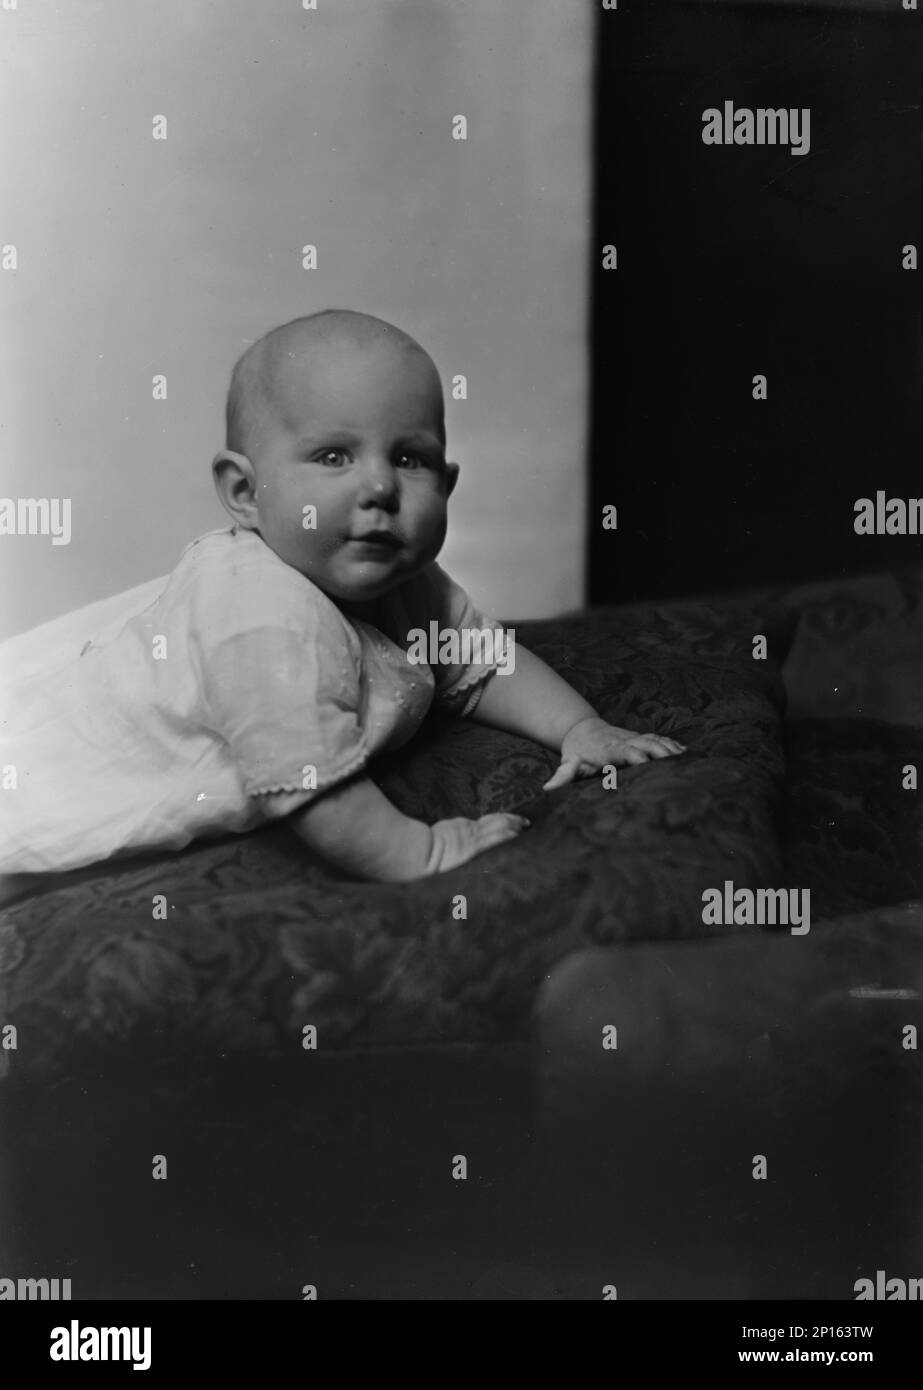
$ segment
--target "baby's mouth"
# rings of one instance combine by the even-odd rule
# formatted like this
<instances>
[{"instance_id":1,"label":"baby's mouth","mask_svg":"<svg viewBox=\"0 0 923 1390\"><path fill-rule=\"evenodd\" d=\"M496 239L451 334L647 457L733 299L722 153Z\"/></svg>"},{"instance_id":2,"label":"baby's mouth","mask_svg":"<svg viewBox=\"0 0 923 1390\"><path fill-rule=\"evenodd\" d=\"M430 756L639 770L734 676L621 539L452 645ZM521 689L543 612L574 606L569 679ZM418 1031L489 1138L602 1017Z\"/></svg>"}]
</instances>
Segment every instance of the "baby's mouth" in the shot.
<instances>
[{"instance_id":1,"label":"baby's mouth","mask_svg":"<svg viewBox=\"0 0 923 1390\"><path fill-rule=\"evenodd\" d=\"M352 544L368 547L375 550L386 551L393 551L399 549L402 543L392 532L382 531L365 533L364 535L350 538Z\"/></svg>"}]
</instances>

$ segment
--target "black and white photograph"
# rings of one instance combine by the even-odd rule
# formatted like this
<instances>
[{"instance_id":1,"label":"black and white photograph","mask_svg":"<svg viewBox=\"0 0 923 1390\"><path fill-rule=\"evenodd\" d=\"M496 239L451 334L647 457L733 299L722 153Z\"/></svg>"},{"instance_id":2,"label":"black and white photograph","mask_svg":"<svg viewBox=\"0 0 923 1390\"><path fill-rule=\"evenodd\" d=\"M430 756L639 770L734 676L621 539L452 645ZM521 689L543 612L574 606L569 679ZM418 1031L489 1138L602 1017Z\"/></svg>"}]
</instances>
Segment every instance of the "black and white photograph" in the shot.
<instances>
[{"instance_id":1,"label":"black and white photograph","mask_svg":"<svg viewBox=\"0 0 923 1390\"><path fill-rule=\"evenodd\" d=\"M923 1060L923 0L589 0L0 0L0 1299L25 1367L113 1361L171 1373L187 1366L157 1319L213 1314L231 1329L237 1303L610 1301L618 1337L644 1327L680 1365L694 1335L716 1367L758 1361L889 1364L887 1347L923 1300Z\"/></svg>"}]
</instances>

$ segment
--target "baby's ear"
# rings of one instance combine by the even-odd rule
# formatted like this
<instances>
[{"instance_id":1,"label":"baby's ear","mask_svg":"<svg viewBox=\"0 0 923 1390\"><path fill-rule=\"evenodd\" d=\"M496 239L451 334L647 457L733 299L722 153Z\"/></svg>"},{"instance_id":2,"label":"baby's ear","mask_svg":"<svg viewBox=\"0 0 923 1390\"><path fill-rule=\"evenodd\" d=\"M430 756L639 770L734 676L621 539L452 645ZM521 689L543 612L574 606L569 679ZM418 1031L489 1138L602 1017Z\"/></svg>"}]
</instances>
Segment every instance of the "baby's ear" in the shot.
<instances>
[{"instance_id":1,"label":"baby's ear","mask_svg":"<svg viewBox=\"0 0 923 1390\"><path fill-rule=\"evenodd\" d=\"M446 497L450 496L454 489L460 472L460 468L458 462L446 462Z\"/></svg>"},{"instance_id":2,"label":"baby's ear","mask_svg":"<svg viewBox=\"0 0 923 1390\"><path fill-rule=\"evenodd\" d=\"M225 509L235 522L246 529L256 529L258 522L256 484L253 466L247 457L234 451L225 449L217 453L212 463L212 471L217 492Z\"/></svg>"}]
</instances>

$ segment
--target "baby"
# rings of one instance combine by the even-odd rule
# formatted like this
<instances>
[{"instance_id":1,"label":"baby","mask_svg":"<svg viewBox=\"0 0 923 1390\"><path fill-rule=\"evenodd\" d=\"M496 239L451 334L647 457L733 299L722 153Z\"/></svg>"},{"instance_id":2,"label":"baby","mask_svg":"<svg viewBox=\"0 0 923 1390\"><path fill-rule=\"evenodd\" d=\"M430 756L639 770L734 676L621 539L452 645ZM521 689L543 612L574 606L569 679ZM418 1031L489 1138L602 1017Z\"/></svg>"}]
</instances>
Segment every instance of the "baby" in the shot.
<instances>
[{"instance_id":1,"label":"baby","mask_svg":"<svg viewBox=\"0 0 923 1390\"><path fill-rule=\"evenodd\" d=\"M516 642L514 660L506 660L513 637L481 613L436 562L447 528L447 502L459 476L458 464L446 461L443 394L435 364L412 338L383 321L351 311L328 310L280 326L252 345L234 367L227 405L227 445L212 463L217 490L233 525L192 542L169 578L126 594L102 631L80 631L18 668L15 686L4 698L0 767L14 768L15 789L0 793L0 875L71 869L131 851L176 849L201 836L243 831L285 816L303 844L358 878L399 883L448 870L519 834L529 822L507 812L428 823L397 811L368 774L371 759L409 740L433 703L464 717L527 737L561 753L547 791L611 765L635 764L685 751L672 740L609 726L560 676ZM491 659L427 663L409 655L409 634L435 623L440 633L493 630Z\"/></svg>"}]
</instances>

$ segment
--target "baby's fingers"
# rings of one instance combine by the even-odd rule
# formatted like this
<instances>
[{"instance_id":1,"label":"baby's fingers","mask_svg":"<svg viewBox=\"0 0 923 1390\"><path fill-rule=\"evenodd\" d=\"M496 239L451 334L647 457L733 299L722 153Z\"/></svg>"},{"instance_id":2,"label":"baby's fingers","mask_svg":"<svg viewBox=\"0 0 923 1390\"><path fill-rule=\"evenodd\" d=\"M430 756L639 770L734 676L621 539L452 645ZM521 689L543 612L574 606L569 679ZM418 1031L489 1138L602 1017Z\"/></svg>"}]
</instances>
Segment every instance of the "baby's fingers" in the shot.
<instances>
[{"instance_id":1,"label":"baby's fingers","mask_svg":"<svg viewBox=\"0 0 923 1390\"><path fill-rule=\"evenodd\" d=\"M543 790L547 791L554 790L573 781L577 776L580 764L578 759L567 759L562 762L553 775L543 786Z\"/></svg>"},{"instance_id":2,"label":"baby's fingers","mask_svg":"<svg viewBox=\"0 0 923 1390\"><path fill-rule=\"evenodd\" d=\"M685 751L684 746L670 739L656 735L642 735L633 741L633 746L638 747L650 758L660 759L681 754Z\"/></svg>"},{"instance_id":3,"label":"baby's fingers","mask_svg":"<svg viewBox=\"0 0 923 1390\"><path fill-rule=\"evenodd\" d=\"M515 813L488 813L476 822L476 836L480 852L514 838L531 823Z\"/></svg>"}]
</instances>

